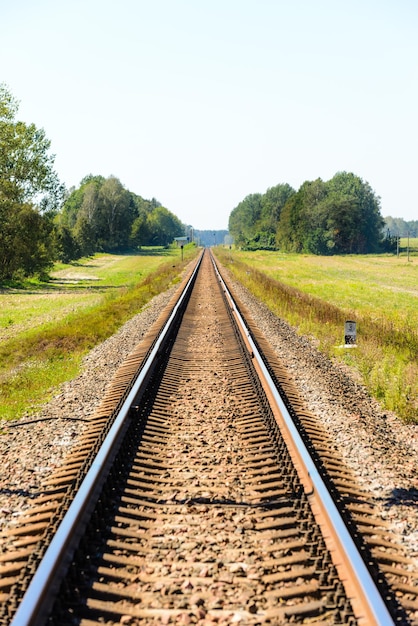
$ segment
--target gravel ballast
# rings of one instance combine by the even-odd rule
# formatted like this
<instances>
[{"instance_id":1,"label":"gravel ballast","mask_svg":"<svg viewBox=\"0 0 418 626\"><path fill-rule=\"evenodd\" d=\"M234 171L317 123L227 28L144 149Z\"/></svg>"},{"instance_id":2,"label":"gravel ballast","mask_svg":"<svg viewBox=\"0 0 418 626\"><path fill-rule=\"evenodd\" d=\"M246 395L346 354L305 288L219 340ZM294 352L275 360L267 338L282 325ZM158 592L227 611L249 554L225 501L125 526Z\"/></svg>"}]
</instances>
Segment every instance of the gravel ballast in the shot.
<instances>
[{"instance_id":1,"label":"gravel ballast","mask_svg":"<svg viewBox=\"0 0 418 626\"><path fill-rule=\"evenodd\" d=\"M405 425L394 415L385 411L371 398L349 369L324 357L307 338L298 336L294 329L276 317L241 285L235 285L237 295L250 311L254 320L285 366L291 372L294 382L310 411L316 415L330 435L346 464L356 472L362 485L371 492L383 518L390 521L410 555L418 556L418 493L417 470L418 448L418 425ZM101 401L106 387L116 371L157 318L177 288L173 288L155 298L136 316L122 327L119 332L90 352L84 360L81 374L73 380L63 385L53 399L34 414L13 423L0 422L1 483L0 494L0 529L7 529L31 504L31 500L38 495L44 480L59 466L86 426L89 418Z\"/></svg>"}]
</instances>

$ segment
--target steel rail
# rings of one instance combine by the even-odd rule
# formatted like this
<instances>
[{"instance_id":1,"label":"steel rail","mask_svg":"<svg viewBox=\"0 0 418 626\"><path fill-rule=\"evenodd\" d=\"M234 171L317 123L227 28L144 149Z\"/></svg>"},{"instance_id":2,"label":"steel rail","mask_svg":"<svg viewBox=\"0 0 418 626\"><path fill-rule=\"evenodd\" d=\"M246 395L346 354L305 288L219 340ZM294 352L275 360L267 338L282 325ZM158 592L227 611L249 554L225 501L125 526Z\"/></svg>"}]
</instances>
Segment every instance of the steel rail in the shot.
<instances>
[{"instance_id":1,"label":"steel rail","mask_svg":"<svg viewBox=\"0 0 418 626\"><path fill-rule=\"evenodd\" d=\"M262 373L284 422L288 432L298 452L298 459L302 465L304 472L309 476L312 489L319 502L336 539L340 552L344 557L351 575L355 577L357 590L364 606L368 608L368 626L390 626L395 624L391 615L376 585L325 484L274 382L252 337L251 332L244 321L228 288L220 273L213 255L211 255L214 268L223 289L232 312L236 317L238 323L247 340L255 362Z\"/></svg>"},{"instance_id":2,"label":"steel rail","mask_svg":"<svg viewBox=\"0 0 418 626\"><path fill-rule=\"evenodd\" d=\"M10 626L43 626L62 578L58 573L64 564L68 563L76 548L74 537L78 540L85 517L91 510L98 497L97 490L103 480L103 475L110 459L113 457L115 448L128 421L130 408L136 397L146 383L148 375L153 366L158 354L174 323L186 297L190 292L202 260L203 254L201 254L191 276L186 285L162 331L131 390L127 396L96 457L81 484L79 489L60 524L55 535L51 541L39 566L34 574L23 598L13 618Z\"/></svg>"}]
</instances>

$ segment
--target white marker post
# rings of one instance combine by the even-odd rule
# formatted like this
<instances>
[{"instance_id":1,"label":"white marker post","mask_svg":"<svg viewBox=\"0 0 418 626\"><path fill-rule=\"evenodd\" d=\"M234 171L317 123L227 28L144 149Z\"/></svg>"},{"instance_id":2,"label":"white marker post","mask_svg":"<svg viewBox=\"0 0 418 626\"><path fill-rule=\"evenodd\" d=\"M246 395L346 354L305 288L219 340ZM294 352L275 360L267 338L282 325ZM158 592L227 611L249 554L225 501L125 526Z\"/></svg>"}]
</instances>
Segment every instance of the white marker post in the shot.
<instances>
[{"instance_id":1,"label":"white marker post","mask_svg":"<svg viewBox=\"0 0 418 626\"><path fill-rule=\"evenodd\" d=\"M352 321L346 321L345 324L345 347L352 347L356 345L356 322Z\"/></svg>"}]
</instances>

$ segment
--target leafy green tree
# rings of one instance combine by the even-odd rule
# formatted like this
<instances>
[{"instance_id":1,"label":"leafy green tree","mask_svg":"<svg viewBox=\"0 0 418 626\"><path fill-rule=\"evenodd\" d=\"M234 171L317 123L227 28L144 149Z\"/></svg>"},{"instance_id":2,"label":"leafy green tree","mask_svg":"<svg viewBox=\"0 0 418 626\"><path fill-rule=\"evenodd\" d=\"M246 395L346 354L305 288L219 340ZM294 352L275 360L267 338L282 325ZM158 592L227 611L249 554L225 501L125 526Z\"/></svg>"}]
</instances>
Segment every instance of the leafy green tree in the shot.
<instances>
[{"instance_id":1,"label":"leafy green tree","mask_svg":"<svg viewBox=\"0 0 418 626\"><path fill-rule=\"evenodd\" d=\"M267 189L267 190L261 199L261 213L259 223L259 230L271 234L275 236L281 212L288 199L296 192L289 184L285 183L286 184L279 184L273 187Z\"/></svg>"},{"instance_id":2,"label":"leafy green tree","mask_svg":"<svg viewBox=\"0 0 418 626\"><path fill-rule=\"evenodd\" d=\"M402 218L395 218L391 216L384 217L385 225L384 229L386 234L388 230L391 237L407 237L408 235L411 237L418 237L418 220L407 221Z\"/></svg>"},{"instance_id":3,"label":"leafy green tree","mask_svg":"<svg viewBox=\"0 0 418 626\"><path fill-rule=\"evenodd\" d=\"M83 178L78 189L73 188L68 195L63 205L62 210L57 220L61 228L69 228L78 246L79 256L89 256L101 248L98 242L100 221L99 216L100 199L99 192L106 179L102 176L93 176L91 174Z\"/></svg>"},{"instance_id":4,"label":"leafy green tree","mask_svg":"<svg viewBox=\"0 0 418 626\"><path fill-rule=\"evenodd\" d=\"M314 181L305 181L296 193L290 196L281 212L276 238L277 244L281 249L291 252L309 252L322 253L325 247L324 236L324 216L317 208L326 196L326 188L324 182L319 178Z\"/></svg>"},{"instance_id":5,"label":"leafy green tree","mask_svg":"<svg viewBox=\"0 0 418 626\"><path fill-rule=\"evenodd\" d=\"M36 273L43 274L51 268L55 254L53 230L53 220L47 219L30 205L31 204L15 204L9 218L3 221L0 237L0 279L8 279L18 275L30 276Z\"/></svg>"},{"instance_id":6,"label":"leafy green tree","mask_svg":"<svg viewBox=\"0 0 418 626\"><path fill-rule=\"evenodd\" d=\"M147 244L151 239L151 234L150 227L147 214L142 213L133 221L130 237L130 245L135 248L139 248L143 245L147 245Z\"/></svg>"},{"instance_id":7,"label":"leafy green tree","mask_svg":"<svg viewBox=\"0 0 418 626\"><path fill-rule=\"evenodd\" d=\"M406 222L407 224L407 232L406 234L412 237L418 237L418 220L411 220Z\"/></svg>"},{"instance_id":8,"label":"leafy green tree","mask_svg":"<svg viewBox=\"0 0 418 626\"><path fill-rule=\"evenodd\" d=\"M262 208L262 195L260 193L247 195L232 211L229 218L229 231L237 246L246 246L249 241L254 237L257 231L257 224L260 219Z\"/></svg>"},{"instance_id":9,"label":"leafy green tree","mask_svg":"<svg viewBox=\"0 0 418 626\"><path fill-rule=\"evenodd\" d=\"M28 124L14 119L18 109L18 105L4 85L0 83L0 191L3 198L20 203L37 201L38 205L57 208L62 198L63 189L53 168L55 156L49 153L50 142L47 138L43 129L39 129L33 124Z\"/></svg>"},{"instance_id":10,"label":"leafy green tree","mask_svg":"<svg viewBox=\"0 0 418 626\"><path fill-rule=\"evenodd\" d=\"M99 201L96 221L98 233L98 240L103 249L110 250L116 250L127 246L135 217L134 206L132 202L130 194L116 177L112 176L104 181L99 190Z\"/></svg>"},{"instance_id":11,"label":"leafy green tree","mask_svg":"<svg viewBox=\"0 0 418 626\"><path fill-rule=\"evenodd\" d=\"M80 257L81 253L79 245L70 228L66 225L58 224L55 228L56 243L55 247L58 260L64 263L68 263Z\"/></svg>"},{"instance_id":12,"label":"leafy green tree","mask_svg":"<svg viewBox=\"0 0 418 626\"><path fill-rule=\"evenodd\" d=\"M59 221L72 229L74 228L81 211L86 213L87 219L91 221L94 213L93 207L91 205L93 198L97 199L99 190L106 179L102 176L93 176L91 174L83 178L78 189L72 188L66 197L59 216ZM85 206L83 207L86 191L88 196Z\"/></svg>"},{"instance_id":13,"label":"leafy green tree","mask_svg":"<svg viewBox=\"0 0 418 626\"><path fill-rule=\"evenodd\" d=\"M277 234L277 244L286 251L325 254L366 253L382 250L382 232L383 220L380 214L380 202L370 186L352 173L339 172L329 181L325 183L320 179L305 182L294 196L291 196L281 213Z\"/></svg>"},{"instance_id":14,"label":"leafy green tree","mask_svg":"<svg viewBox=\"0 0 418 626\"><path fill-rule=\"evenodd\" d=\"M49 153L50 143L43 129L39 129L33 124L28 124L15 120L18 109L17 103L5 85L0 83L0 279L11 278L16 271L26 274L45 271L52 263L54 254L53 243L53 216L61 204L64 191L53 168L54 156Z\"/></svg>"},{"instance_id":15,"label":"leafy green tree","mask_svg":"<svg viewBox=\"0 0 418 626\"><path fill-rule=\"evenodd\" d=\"M184 227L180 220L175 215L165 208L160 205L149 213L147 220L147 227L149 234L148 245L157 245L166 246L173 242L174 238L178 236L182 236L184 232Z\"/></svg>"},{"instance_id":16,"label":"leafy green tree","mask_svg":"<svg viewBox=\"0 0 418 626\"><path fill-rule=\"evenodd\" d=\"M77 189L73 187L67 192L61 210L56 217L57 224L65 226L71 229L73 229L77 219L79 209L80 209L83 199L83 188L81 187Z\"/></svg>"},{"instance_id":17,"label":"leafy green tree","mask_svg":"<svg viewBox=\"0 0 418 626\"><path fill-rule=\"evenodd\" d=\"M106 177L89 175L82 180L79 189L72 189L65 202L58 222L61 227L66 226L70 229L79 249L79 255L89 255L101 250L112 251L139 247L143 245L166 245L172 242L174 237L182 234L184 227L176 216L163 207L155 198L148 200L125 189L117 177Z\"/></svg>"},{"instance_id":18,"label":"leafy green tree","mask_svg":"<svg viewBox=\"0 0 418 626\"><path fill-rule=\"evenodd\" d=\"M382 243L382 252L395 253L400 249L400 237L397 235L391 235L390 229L387 229Z\"/></svg>"},{"instance_id":19,"label":"leafy green tree","mask_svg":"<svg viewBox=\"0 0 418 626\"><path fill-rule=\"evenodd\" d=\"M250 194L231 211L229 222L229 230L237 245L246 249L276 249L276 232L281 212L288 199L296 192L289 184L280 184L268 189L265 194Z\"/></svg>"},{"instance_id":20,"label":"leafy green tree","mask_svg":"<svg viewBox=\"0 0 418 626\"><path fill-rule=\"evenodd\" d=\"M326 219L325 200L327 196L327 189L326 184L320 177L318 179L304 183L301 188L303 195L303 206L300 215L300 220L297 231L301 241L302 251L318 254L324 254L328 253L327 244Z\"/></svg>"},{"instance_id":21,"label":"leafy green tree","mask_svg":"<svg viewBox=\"0 0 418 626\"><path fill-rule=\"evenodd\" d=\"M104 181L99 181L90 179L82 185L83 192L81 203L78 209L76 220L74 227L74 234L79 246L81 254L84 256L93 254L96 250L98 246L97 242L99 230L99 214L101 202L99 193Z\"/></svg>"},{"instance_id":22,"label":"leafy green tree","mask_svg":"<svg viewBox=\"0 0 418 626\"><path fill-rule=\"evenodd\" d=\"M88 255L100 250L116 250L124 248L130 245L131 228L137 214L133 199L134 195L127 191L115 176L106 177L89 175L82 180L79 189L72 190L64 205L60 222L71 228L79 246L81 255Z\"/></svg>"},{"instance_id":23,"label":"leafy green tree","mask_svg":"<svg viewBox=\"0 0 418 626\"><path fill-rule=\"evenodd\" d=\"M79 251L79 256L90 256L99 250L97 239L97 234L94 225L88 219L85 214L81 213L78 217L73 232L74 238L77 243Z\"/></svg>"},{"instance_id":24,"label":"leafy green tree","mask_svg":"<svg viewBox=\"0 0 418 626\"><path fill-rule=\"evenodd\" d=\"M328 228L333 234L336 253L367 253L380 251L382 245L384 221L380 212L380 200L373 191L370 185L352 173L338 172L327 184L329 196Z\"/></svg>"},{"instance_id":25,"label":"leafy green tree","mask_svg":"<svg viewBox=\"0 0 418 626\"><path fill-rule=\"evenodd\" d=\"M77 217L78 221L80 214L84 216L88 223L94 225L97 221L97 216L100 204L99 192L104 184L104 183L100 186L94 181L89 181L83 187L83 196L81 205Z\"/></svg>"}]
</instances>

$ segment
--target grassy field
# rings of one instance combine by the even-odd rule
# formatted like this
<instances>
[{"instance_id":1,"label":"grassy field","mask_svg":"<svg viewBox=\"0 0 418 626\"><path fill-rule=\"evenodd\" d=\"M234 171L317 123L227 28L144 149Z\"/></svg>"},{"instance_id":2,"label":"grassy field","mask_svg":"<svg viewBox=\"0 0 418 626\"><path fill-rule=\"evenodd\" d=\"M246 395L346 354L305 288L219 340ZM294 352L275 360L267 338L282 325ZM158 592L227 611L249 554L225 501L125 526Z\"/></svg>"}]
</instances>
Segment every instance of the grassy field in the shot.
<instances>
[{"instance_id":1,"label":"grassy field","mask_svg":"<svg viewBox=\"0 0 418 626\"><path fill-rule=\"evenodd\" d=\"M418 421L418 256L413 254L389 255L360 255L327 257L285 254L278 252L247 252L217 248L216 253L220 259L256 296L264 301L274 313L285 319L301 333L313 339L322 351L334 358L340 359L356 370L369 390L386 408L394 411L406 421ZM345 320L355 320L357 325L357 348L344 349L344 324Z\"/></svg>"},{"instance_id":2,"label":"grassy field","mask_svg":"<svg viewBox=\"0 0 418 626\"><path fill-rule=\"evenodd\" d=\"M409 251L412 254L416 255L418 252L418 237L412 237L408 238L400 238L399 249L401 255L407 255Z\"/></svg>"},{"instance_id":3,"label":"grassy field","mask_svg":"<svg viewBox=\"0 0 418 626\"><path fill-rule=\"evenodd\" d=\"M154 296L178 281L182 269L196 253L195 247L185 247L183 263L180 248L166 249L161 248L145 249L135 255L121 255L101 254L67 265L57 265L50 274L50 280L46 282L34 280L0 286L0 418L17 419L22 415L36 410L38 405L48 400L61 383L74 377L79 372L81 361L86 352L116 332L120 326L137 313Z\"/></svg>"}]
</instances>

